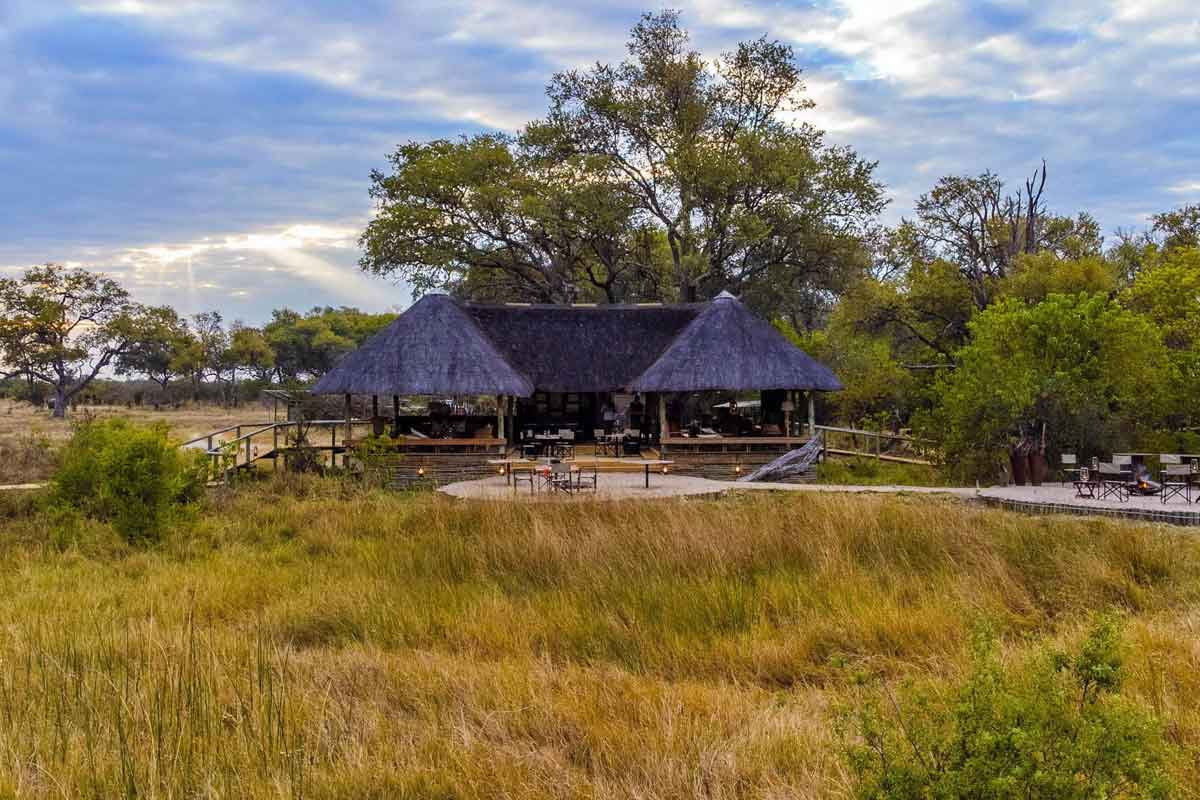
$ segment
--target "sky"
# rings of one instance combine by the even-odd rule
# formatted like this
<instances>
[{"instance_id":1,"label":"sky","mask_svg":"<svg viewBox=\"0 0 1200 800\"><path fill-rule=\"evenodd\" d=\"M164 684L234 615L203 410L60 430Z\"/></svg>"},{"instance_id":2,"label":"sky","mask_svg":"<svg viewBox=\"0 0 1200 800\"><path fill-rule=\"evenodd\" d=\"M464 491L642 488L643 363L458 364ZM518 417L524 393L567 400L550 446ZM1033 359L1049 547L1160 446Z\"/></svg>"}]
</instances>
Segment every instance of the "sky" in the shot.
<instances>
[{"instance_id":1,"label":"sky","mask_svg":"<svg viewBox=\"0 0 1200 800\"><path fill-rule=\"evenodd\" d=\"M804 117L873 161L891 199L884 221L898 222L941 175L994 171L1016 185L1045 158L1050 166L1046 197L1055 213L1092 212L1107 232L1144 228L1149 214L1200 200L1200 3L1181 0L928 1L924 0L817 0L813 2L678 0L666 6L620 0L599 3L502 0L308 0L0 0L0 273L52 261L104 271L121 280L142 303L170 303L186 314L216 307L228 319L261 324L274 308L346 304L374 311L403 309L411 300L406 287L359 273L357 239L371 214L369 175L398 143L494 130L513 132L545 112L544 86L556 71L622 59L629 28L643 12L677 7L697 49L710 58L763 34L793 45L814 109Z\"/></svg>"}]
</instances>

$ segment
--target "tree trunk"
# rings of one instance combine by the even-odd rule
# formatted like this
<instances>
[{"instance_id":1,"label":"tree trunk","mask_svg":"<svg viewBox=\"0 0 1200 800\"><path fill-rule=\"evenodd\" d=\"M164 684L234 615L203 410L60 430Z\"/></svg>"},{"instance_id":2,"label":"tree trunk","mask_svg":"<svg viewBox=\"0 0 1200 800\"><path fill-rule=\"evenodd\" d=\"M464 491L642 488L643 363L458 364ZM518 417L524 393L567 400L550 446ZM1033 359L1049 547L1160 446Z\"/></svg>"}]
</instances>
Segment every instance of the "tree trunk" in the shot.
<instances>
[{"instance_id":1,"label":"tree trunk","mask_svg":"<svg viewBox=\"0 0 1200 800\"><path fill-rule=\"evenodd\" d=\"M54 405L52 415L55 418L64 418L66 414L67 398L66 392L64 388L56 385L55 390Z\"/></svg>"}]
</instances>

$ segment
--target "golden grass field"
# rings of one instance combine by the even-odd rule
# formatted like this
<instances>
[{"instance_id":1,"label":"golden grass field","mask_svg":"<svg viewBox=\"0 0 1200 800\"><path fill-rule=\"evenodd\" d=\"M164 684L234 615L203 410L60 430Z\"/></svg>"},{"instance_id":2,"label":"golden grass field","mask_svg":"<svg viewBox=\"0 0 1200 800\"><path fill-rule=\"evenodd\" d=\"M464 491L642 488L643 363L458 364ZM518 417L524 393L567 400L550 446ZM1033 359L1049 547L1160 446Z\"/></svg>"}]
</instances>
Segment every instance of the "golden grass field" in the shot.
<instances>
[{"instance_id":1,"label":"golden grass field","mask_svg":"<svg viewBox=\"0 0 1200 800\"><path fill-rule=\"evenodd\" d=\"M71 435L73 420L89 417L100 418L122 416L141 423L165 422L178 440L186 440L238 423L270 420L270 410L258 404L247 404L235 409L212 405L186 405L180 409L126 408L122 406L82 406L74 410L68 419L55 419L44 409L19 401L0 400L0 484L20 484L44 480L53 469L53 454L56 448Z\"/></svg>"},{"instance_id":2,"label":"golden grass field","mask_svg":"<svg viewBox=\"0 0 1200 800\"><path fill-rule=\"evenodd\" d=\"M849 671L867 669L898 683L911 676L950 681L962 674L970 629L985 618L1003 632L1005 658L1017 659L1043 643L1074 641L1093 612L1113 607L1127 617L1128 696L1158 714L1180 756L1173 765L1182 796L1197 797L1200 770L1200 542L1187 531L1090 519L1032 518L927 496L759 495L695 502L520 504L455 502L441 496L365 490L346 481L280 475L261 483L213 491L201 509L150 550L132 550L105 526L38 509L33 495L0 495L0 797L448 798L842 798L851 790L831 714L854 695Z\"/></svg>"}]
</instances>

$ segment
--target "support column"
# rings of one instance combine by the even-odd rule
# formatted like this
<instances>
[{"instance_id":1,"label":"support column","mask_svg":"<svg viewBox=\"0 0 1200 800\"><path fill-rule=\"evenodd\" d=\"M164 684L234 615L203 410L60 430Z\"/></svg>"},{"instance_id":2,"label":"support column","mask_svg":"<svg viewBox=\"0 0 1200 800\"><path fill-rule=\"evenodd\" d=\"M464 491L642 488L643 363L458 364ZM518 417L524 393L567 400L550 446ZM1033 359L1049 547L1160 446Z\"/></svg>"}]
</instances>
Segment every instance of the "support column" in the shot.
<instances>
[{"instance_id":1,"label":"support column","mask_svg":"<svg viewBox=\"0 0 1200 800\"><path fill-rule=\"evenodd\" d=\"M345 394L345 423L346 427L343 445L345 450L343 458L343 466L348 466L349 458L349 443L352 438L352 399L350 394ZM331 453L331 464L335 458L335 455Z\"/></svg>"},{"instance_id":2,"label":"support column","mask_svg":"<svg viewBox=\"0 0 1200 800\"><path fill-rule=\"evenodd\" d=\"M506 402L506 395L497 395L497 423L496 438L503 440L506 439L505 432Z\"/></svg>"},{"instance_id":3,"label":"support column","mask_svg":"<svg viewBox=\"0 0 1200 800\"><path fill-rule=\"evenodd\" d=\"M815 393L812 389L807 392L808 417L809 437L815 436Z\"/></svg>"},{"instance_id":4,"label":"support column","mask_svg":"<svg viewBox=\"0 0 1200 800\"><path fill-rule=\"evenodd\" d=\"M399 420L400 416L399 399L398 395L392 395L393 405L393 435L399 435Z\"/></svg>"},{"instance_id":5,"label":"support column","mask_svg":"<svg viewBox=\"0 0 1200 800\"><path fill-rule=\"evenodd\" d=\"M379 414L379 404L377 395L372 395L372 419L378 418Z\"/></svg>"},{"instance_id":6,"label":"support column","mask_svg":"<svg viewBox=\"0 0 1200 800\"><path fill-rule=\"evenodd\" d=\"M658 396L659 419L660 429L660 454L663 444L668 437L669 429L667 411L666 394L659 391Z\"/></svg>"}]
</instances>

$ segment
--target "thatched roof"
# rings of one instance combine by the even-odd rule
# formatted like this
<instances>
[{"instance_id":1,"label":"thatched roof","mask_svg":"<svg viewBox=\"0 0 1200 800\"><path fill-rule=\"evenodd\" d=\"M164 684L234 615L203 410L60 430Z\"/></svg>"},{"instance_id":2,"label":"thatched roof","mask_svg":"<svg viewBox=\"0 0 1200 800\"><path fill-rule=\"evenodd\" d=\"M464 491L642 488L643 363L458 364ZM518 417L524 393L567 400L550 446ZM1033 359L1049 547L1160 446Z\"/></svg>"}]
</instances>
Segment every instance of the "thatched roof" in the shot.
<instances>
[{"instance_id":1,"label":"thatched roof","mask_svg":"<svg viewBox=\"0 0 1200 800\"><path fill-rule=\"evenodd\" d=\"M527 396L533 392L533 386L526 377L515 370L459 304L448 296L432 294L423 297L388 326L338 362L334 368L319 380L313 390L315 394L430 395L481 395L485 394Z\"/></svg>"},{"instance_id":2,"label":"thatched roof","mask_svg":"<svg viewBox=\"0 0 1200 800\"><path fill-rule=\"evenodd\" d=\"M730 295L724 293L710 304L589 306L460 304L446 295L425 296L379 334L345 358L313 388L319 394L513 395L527 398L536 390L551 392L670 391L769 389L837 390L842 387L830 370L801 351Z\"/></svg>"},{"instance_id":3,"label":"thatched roof","mask_svg":"<svg viewBox=\"0 0 1200 800\"><path fill-rule=\"evenodd\" d=\"M694 319L659 357L633 384L633 390L647 392L674 392L716 390L791 389L840 390L843 386L829 368L813 359L789 341L774 327L753 314L730 294L723 292Z\"/></svg>"},{"instance_id":4,"label":"thatched roof","mask_svg":"<svg viewBox=\"0 0 1200 800\"><path fill-rule=\"evenodd\" d=\"M538 390L550 392L606 392L626 390L634 381L696 316L706 305L655 305L651 306L609 305L588 307L555 305L469 305L465 308L514 366L530 379Z\"/></svg>"}]
</instances>

